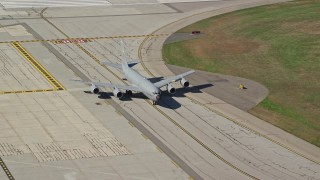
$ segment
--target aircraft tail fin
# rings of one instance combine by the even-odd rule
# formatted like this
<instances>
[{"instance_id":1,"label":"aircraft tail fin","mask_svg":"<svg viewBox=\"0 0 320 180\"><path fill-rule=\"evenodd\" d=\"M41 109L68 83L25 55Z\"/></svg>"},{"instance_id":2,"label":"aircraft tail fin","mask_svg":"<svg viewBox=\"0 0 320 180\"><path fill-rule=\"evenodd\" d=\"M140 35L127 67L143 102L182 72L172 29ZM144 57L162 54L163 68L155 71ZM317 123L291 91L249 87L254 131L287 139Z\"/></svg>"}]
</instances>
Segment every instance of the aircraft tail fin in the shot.
<instances>
[{"instance_id":1,"label":"aircraft tail fin","mask_svg":"<svg viewBox=\"0 0 320 180\"><path fill-rule=\"evenodd\" d=\"M122 39L121 39L120 43L121 47L121 60L122 70L124 70L124 69L129 67L127 62L126 59L125 54L124 43Z\"/></svg>"},{"instance_id":2,"label":"aircraft tail fin","mask_svg":"<svg viewBox=\"0 0 320 180\"><path fill-rule=\"evenodd\" d=\"M124 69L130 68L139 63L139 60L135 60L127 61L126 58L124 44L123 40L121 38L120 44L121 52L120 56L121 64L117 64L110 62L102 62L100 63L111 67L113 67L119 69L121 69L124 73L126 70Z\"/></svg>"}]
</instances>

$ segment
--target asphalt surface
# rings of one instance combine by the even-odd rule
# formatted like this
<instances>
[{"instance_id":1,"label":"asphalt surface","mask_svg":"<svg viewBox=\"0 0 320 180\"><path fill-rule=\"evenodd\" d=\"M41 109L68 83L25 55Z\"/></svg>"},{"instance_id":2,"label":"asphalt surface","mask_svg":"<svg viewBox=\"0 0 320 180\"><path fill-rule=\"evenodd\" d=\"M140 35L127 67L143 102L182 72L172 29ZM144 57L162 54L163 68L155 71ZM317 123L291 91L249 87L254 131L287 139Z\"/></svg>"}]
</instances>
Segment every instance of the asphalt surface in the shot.
<instances>
[{"instance_id":1,"label":"asphalt surface","mask_svg":"<svg viewBox=\"0 0 320 180\"><path fill-rule=\"evenodd\" d=\"M200 90L205 92L222 100L242 110L247 111L254 107L264 99L268 95L268 91L266 87L254 81L248 79L220 74L207 72L198 70L192 75L187 78L191 84ZM176 74L180 74L180 73L188 71L190 69L167 64L167 66L170 70ZM244 85L244 89L240 88L240 85Z\"/></svg>"}]
</instances>

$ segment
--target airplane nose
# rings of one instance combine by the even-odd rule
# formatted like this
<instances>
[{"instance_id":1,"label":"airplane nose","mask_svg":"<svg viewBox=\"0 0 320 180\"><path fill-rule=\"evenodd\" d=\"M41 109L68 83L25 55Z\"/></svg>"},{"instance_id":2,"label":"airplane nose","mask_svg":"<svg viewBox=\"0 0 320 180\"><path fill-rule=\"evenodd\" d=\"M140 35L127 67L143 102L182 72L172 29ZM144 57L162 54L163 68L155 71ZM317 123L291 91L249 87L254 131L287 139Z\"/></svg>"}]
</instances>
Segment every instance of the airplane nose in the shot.
<instances>
[{"instance_id":1,"label":"airplane nose","mask_svg":"<svg viewBox=\"0 0 320 180\"><path fill-rule=\"evenodd\" d=\"M160 100L160 95L157 95L156 98L156 100Z\"/></svg>"}]
</instances>

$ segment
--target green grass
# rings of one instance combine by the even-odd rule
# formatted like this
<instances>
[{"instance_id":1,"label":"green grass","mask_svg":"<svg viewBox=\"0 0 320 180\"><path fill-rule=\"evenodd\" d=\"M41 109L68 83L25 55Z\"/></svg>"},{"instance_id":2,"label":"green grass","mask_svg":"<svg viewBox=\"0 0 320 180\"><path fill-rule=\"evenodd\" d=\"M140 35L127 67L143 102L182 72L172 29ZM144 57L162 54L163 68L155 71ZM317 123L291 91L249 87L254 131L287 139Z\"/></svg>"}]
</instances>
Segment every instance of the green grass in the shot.
<instances>
[{"instance_id":1,"label":"green grass","mask_svg":"<svg viewBox=\"0 0 320 180\"><path fill-rule=\"evenodd\" d=\"M200 69L212 72L218 70L214 67L217 67L210 61L206 61L202 63L198 63L198 62L203 60L196 56L195 56L189 51L185 48L183 47L183 43L179 42L175 42L177 43L172 43L166 46L169 48L164 48L164 53L167 54L174 54L176 55L171 58L167 59L166 60L167 63L175 65L188 64L188 67L198 69Z\"/></svg>"},{"instance_id":2,"label":"green grass","mask_svg":"<svg viewBox=\"0 0 320 180\"><path fill-rule=\"evenodd\" d=\"M275 103L268 99L270 98L267 98L263 100L260 105L264 108L271 111L275 112L281 115L289 118L294 119L300 123L305 125L310 127L308 128L313 128L313 126L309 126L310 125L311 125L307 119L303 116L295 111L289 108L284 107L279 104Z\"/></svg>"},{"instance_id":3,"label":"green grass","mask_svg":"<svg viewBox=\"0 0 320 180\"><path fill-rule=\"evenodd\" d=\"M234 12L210 18L181 29L180 32L189 32L193 30L200 30L206 34L198 39L164 45L163 56L167 63L192 68L247 78L264 84L270 91L269 97L264 100L256 107L249 111L251 113L291 133L320 147L320 12L320 1L303 0L253 8Z\"/></svg>"}]
</instances>

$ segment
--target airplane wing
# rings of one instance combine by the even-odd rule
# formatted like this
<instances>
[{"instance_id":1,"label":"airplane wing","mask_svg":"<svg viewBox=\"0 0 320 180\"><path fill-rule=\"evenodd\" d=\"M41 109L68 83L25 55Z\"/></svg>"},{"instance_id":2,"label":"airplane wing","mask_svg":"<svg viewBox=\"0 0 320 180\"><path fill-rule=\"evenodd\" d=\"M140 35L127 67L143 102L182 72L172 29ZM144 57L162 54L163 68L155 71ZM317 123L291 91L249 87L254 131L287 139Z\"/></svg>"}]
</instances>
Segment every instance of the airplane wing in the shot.
<instances>
[{"instance_id":1,"label":"airplane wing","mask_svg":"<svg viewBox=\"0 0 320 180\"><path fill-rule=\"evenodd\" d=\"M139 92L141 92L140 88L136 87L137 86L127 85L129 86L125 85L120 85L109 83L104 83L96 82L88 81L76 80L72 80L74 81L83 83L91 85L96 85L94 86L100 87L115 88L115 87L122 90L129 90Z\"/></svg>"},{"instance_id":2,"label":"airplane wing","mask_svg":"<svg viewBox=\"0 0 320 180\"><path fill-rule=\"evenodd\" d=\"M160 88L172 82L178 81L179 80L186 76L191 74L195 72L196 71L192 70L178 75L176 76L171 77L167 79L162 80L156 83L154 83L155 86L159 88Z\"/></svg>"}]
</instances>

